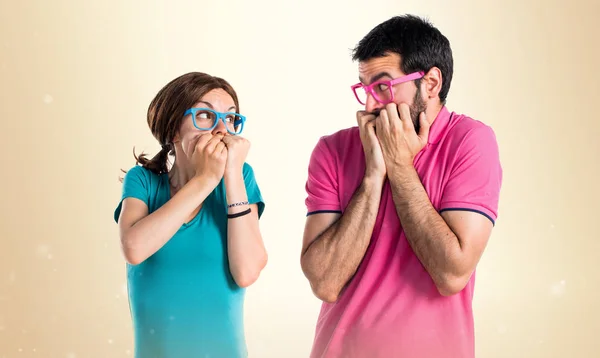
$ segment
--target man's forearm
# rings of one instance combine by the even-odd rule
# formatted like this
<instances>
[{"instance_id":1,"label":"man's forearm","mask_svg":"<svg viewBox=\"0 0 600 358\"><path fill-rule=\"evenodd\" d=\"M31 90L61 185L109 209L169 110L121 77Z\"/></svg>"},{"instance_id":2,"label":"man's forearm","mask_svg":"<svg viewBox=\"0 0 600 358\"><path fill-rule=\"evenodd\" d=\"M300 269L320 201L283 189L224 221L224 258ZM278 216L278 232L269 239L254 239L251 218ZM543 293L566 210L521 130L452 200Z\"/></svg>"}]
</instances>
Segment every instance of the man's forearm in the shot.
<instances>
[{"instance_id":1,"label":"man's forearm","mask_svg":"<svg viewBox=\"0 0 600 358\"><path fill-rule=\"evenodd\" d=\"M395 168L389 175L393 198L398 216L408 241L416 255L430 275L441 293L457 273L457 265L460 261L461 253L460 241L433 206L413 166L405 168Z\"/></svg>"},{"instance_id":2,"label":"man's forearm","mask_svg":"<svg viewBox=\"0 0 600 358\"><path fill-rule=\"evenodd\" d=\"M354 195L344 213L337 222L332 225L310 244L302 256L302 267L317 296L325 301L334 302L343 288L355 273L365 254L370 242L380 203L383 184L381 180L364 179Z\"/></svg>"}]
</instances>

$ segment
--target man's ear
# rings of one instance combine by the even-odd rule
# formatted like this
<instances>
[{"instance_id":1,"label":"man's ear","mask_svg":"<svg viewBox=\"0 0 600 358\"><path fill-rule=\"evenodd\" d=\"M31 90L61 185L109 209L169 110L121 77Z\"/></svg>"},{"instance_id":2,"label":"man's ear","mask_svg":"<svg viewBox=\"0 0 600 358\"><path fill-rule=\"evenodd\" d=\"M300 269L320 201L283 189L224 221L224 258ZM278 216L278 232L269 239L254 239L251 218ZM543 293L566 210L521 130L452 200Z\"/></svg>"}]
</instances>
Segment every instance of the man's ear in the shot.
<instances>
[{"instance_id":1,"label":"man's ear","mask_svg":"<svg viewBox=\"0 0 600 358\"><path fill-rule=\"evenodd\" d=\"M426 95L428 99L439 98L439 94L441 90L442 86L442 74L440 69L436 67L432 67L425 75L421 81L422 90Z\"/></svg>"}]
</instances>

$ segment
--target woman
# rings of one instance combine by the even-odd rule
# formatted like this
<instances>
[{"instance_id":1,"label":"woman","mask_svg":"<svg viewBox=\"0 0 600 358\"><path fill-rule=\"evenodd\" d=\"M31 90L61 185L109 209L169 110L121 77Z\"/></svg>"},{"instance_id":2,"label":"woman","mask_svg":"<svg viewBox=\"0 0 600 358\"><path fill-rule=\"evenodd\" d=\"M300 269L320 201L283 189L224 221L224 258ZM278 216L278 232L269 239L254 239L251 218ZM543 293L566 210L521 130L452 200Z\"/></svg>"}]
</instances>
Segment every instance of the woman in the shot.
<instances>
[{"instance_id":1,"label":"woman","mask_svg":"<svg viewBox=\"0 0 600 358\"><path fill-rule=\"evenodd\" d=\"M240 136L246 119L240 114L238 99L234 90L226 80L201 73L188 73L172 81L161 89L149 106L147 121L152 133L163 149L150 160L143 155L136 157L137 163L124 177L122 198L114 214L119 226L123 253L127 261L128 290L135 337L135 356L142 358L247 357L243 323L243 304L245 288L255 282L268 259L262 240L258 221L264 209L262 197L251 167L245 161L250 143ZM173 165L168 167L169 155L174 156Z\"/></svg>"}]
</instances>

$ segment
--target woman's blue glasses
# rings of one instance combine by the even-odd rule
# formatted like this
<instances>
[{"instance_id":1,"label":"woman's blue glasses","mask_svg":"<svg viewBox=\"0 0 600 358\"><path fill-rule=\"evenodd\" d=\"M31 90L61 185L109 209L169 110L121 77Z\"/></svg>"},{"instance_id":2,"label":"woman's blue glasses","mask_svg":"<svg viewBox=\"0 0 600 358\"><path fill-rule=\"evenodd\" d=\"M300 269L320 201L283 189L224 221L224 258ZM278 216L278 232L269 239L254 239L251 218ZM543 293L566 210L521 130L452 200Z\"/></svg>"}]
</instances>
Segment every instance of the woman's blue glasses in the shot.
<instances>
[{"instance_id":1,"label":"woman's blue glasses","mask_svg":"<svg viewBox=\"0 0 600 358\"><path fill-rule=\"evenodd\" d=\"M246 120L246 117L240 114L232 112L218 112L209 108L191 108L184 113L184 117L190 114L192 115L193 123L197 129L205 131L211 131L216 127L219 121L223 122L228 132L233 135L239 135L243 130L244 124Z\"/></svg>"}]
</instances>

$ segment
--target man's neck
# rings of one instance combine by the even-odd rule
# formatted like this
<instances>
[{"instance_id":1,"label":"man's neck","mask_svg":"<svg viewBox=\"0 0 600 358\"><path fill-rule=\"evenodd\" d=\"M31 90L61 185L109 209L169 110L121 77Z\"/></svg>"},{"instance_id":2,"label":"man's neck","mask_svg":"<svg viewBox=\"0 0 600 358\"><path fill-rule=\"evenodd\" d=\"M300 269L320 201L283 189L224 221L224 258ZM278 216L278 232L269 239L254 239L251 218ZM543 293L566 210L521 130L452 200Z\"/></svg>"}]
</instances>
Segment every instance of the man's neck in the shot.
<instances>
[{"instance_id":1,"label":"man's neck","mask_svg":"<svg viewBox=\"0 0 600 358\"><path fill-rule=\"evenodd\" d=\"M431 126L437 118L440 112L444 106L441 102L437 101L436 100L435 104L429 104L425 112L427 121L428 121Z\"/></svg>"}]
</instances>

